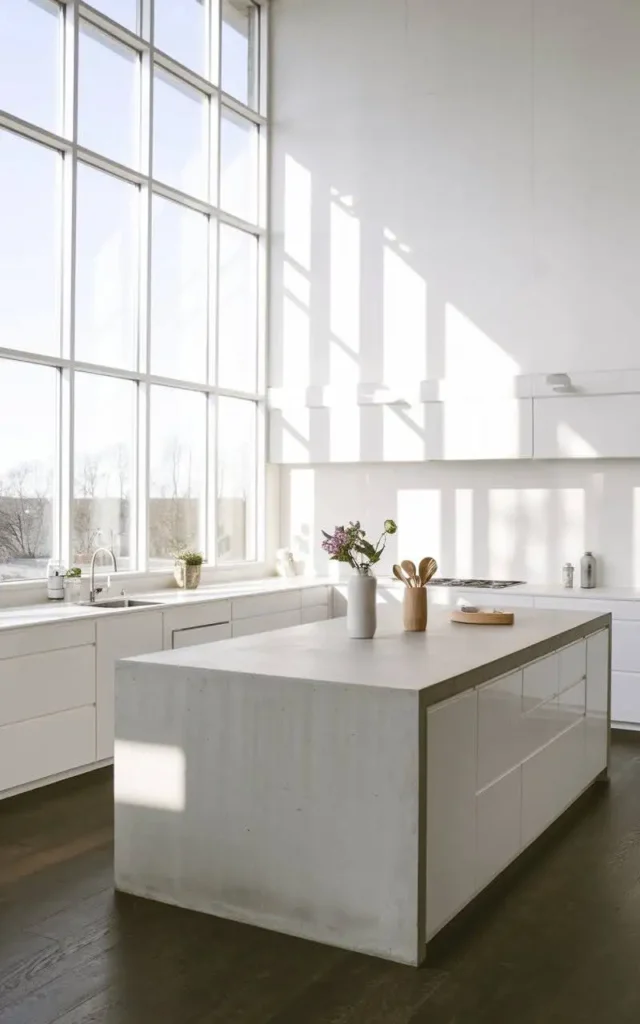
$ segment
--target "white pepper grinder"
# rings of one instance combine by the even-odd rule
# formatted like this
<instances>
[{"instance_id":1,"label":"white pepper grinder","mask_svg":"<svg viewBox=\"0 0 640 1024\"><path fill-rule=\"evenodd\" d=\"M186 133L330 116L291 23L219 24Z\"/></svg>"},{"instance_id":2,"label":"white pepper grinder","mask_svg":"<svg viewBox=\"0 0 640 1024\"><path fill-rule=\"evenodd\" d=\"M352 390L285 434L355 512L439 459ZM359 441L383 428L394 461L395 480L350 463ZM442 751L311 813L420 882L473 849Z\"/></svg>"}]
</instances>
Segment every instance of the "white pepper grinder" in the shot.
<instances>
[{"instance_id":1,"label":"white pepper grinder","mask_svg":"<svg viewBox=\"0 0 640 1024\"><path fill-rule=\"evenodd\" d=\"M591 589L596 587L596 560L591 551L587 551L582 557L580 565L581 567L581 589Z\"/></svg>"}]
</instances>

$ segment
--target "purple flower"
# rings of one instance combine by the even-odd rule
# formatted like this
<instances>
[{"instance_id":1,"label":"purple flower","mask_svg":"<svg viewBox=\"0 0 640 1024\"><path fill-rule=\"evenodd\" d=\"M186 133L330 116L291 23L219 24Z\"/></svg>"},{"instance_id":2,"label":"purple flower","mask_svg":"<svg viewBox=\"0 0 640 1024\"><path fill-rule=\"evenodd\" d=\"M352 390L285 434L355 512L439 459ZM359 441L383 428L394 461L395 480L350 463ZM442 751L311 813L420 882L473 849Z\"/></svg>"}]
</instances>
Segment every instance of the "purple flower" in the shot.
<instances>
[{"instance_id":1,"label":"purple flower","mask_svg":"<svg viewBox=\"0 0 640 1024\"><path fill-rule=\"evenodd\" d=\"M348 535L344 528L336 526L333 535L325 535L325 539L322 543L322 547L330 556L334 557L339 554L344 547L348 544Z\"/></svg>"}]
</instances>

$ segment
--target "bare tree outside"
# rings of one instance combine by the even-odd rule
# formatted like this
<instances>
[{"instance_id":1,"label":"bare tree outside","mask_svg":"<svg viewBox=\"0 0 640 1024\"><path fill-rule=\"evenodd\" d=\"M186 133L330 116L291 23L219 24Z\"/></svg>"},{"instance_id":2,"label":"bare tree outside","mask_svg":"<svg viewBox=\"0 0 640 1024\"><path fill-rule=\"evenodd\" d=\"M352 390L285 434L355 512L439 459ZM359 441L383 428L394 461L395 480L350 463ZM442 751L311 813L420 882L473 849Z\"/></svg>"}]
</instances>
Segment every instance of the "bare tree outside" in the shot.
<instances>
[{"instance_id":1,"label":"bare tree outside","mask_svg":"<svg viewBox=\"0 0 640 1024\"><path fill-rule=\"evenodd\" d=\"M8 471L0 481L0 564L0 579L11 579L15 574L11 567L12 563L34 562L34 572L40 574L41 560L48 558L51 548L51 477L38 462L29 462L20 465Z\"/></svg>"},{"instance_id":2,"label":"bare tree outside","mask_svg":"<svg viewBox=\"0 0 640 1024\"><path fill-rule=\"evenodd\" d=\"M192 473L192 452L188 445L181 444L177 434L167 440L162 452L162 478L164 482L157 486L158 495L150 498L149 518L150 522L150 555L154 558L167 558L183 549L196 547L198 542L198 515L199 499L193 494Z\"/></svg>"}]
</instances>

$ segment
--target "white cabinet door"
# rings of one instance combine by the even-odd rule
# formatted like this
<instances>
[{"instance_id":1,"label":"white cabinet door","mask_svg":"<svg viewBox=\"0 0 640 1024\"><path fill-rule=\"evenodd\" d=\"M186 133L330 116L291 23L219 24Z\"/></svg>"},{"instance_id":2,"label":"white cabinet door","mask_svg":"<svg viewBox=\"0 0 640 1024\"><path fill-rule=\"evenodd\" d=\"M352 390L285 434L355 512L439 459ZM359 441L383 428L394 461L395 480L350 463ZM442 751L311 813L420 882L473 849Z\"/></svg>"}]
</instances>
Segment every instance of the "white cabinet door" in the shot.
<instances>
[{"instance_id":1,"label":"white cabinet door","mask_svg":"<svg viewBox=\"0 0 640 1024\"><path fill-rule=\"evenodd\" d=\"M532 420L532 399L496 398L481 400L470 398L450 398L438 403L427 403L427 449L430 458L453 460L490 460L531 458L533 453Z\"/></svg>"},{"instance_id":2,"label":"white cabinet door","mask_svg":"<svg viewBox=\"0 0 640 1024\"><path fill-rule=\"evenodd\" d=\"M302 608L301 617L301 623L310 623L318 621L323 621L329 619L328 607L325 605L317 605L319 606L305 607Z\"/></svg>"},{"instance_id":3,"label":"white cabinet door","mask_svg":"<svg viewBox=\"0 0 640 1024\"><path fill-rule=\"evenodd\" d=\"M472 691L428 709L427 717L427 938L431 937L473 897L476 887L476 781L477 759L477 693Z\"/></svg>"},{"instance_id":4,"label":"white cabinet door","mask_svg":"<svg viewBox=\"0 0 640 1024\"><path fill-rule=\"evenodd\" d=\"M640 725L640 673L614 672L612 674L611 715L612 722L624 725Z\"/></svg>"},{"instance_id":5,"label":"white cabinet door","mask_svg":"<svg viewBox=\"0 0 640 1024\"><path fill-rule=\"evenodd\" d=\"M612 666L615 672L640 672L640 622L614 620L612 630Z\"/></svg>"},{"instance_id":6,"label":"white cabinet door","mask_svg":"<svg viewBox=\"0 0 640 1024\"><path fill-rule=\"evenodd\" d=\"M0 727L0 790L11 789L92 763L96 758L96 714L94 705L70 710Z\"/></svg>"},{"instance_id":7,"label":"white cabinet door","mask_svg":"<svg viewBox=\"0 0 640 1024\"><path fill-rule=\"evenodd\" d=\"M636 457L640 455L640 395L575 396L534 399L534 409L533 452L534 458L585 458Z\"/></svg>"},{"instance_id":8,"label":"white cabinet door","mask_svg":"<svg viewBox=\"0 0 640 1024\"><path fill-rule=\"evenodd\" d=\"M519 766L477 794L477 844L476 867L476 886L479 890L486 885L516 857L520 849L521 841L520 829L521 825L521 768Z\"/></svg>"},{"instance_id":9,"label":"white cabinet door","mask_svg":"<svg viewBox=\"0 0 640 1024\"><path fill-rule=\"evenodd\" d=\"M96 680L95 647L92 645L0 660L0 726L87 705L94 705L96 700Z\"/></svg>"},{"instance_id":10,"label":"white cabinet door","mask_svg":"<svg viewBox=\"0 0 640 1024\"><path fill-rule=\"evenodd\" d=\"M113 757L114 739L114 673L116 661L122 658L163 650L163 613L159 610L144 611L110 617L97 623L96 645L97 683L97 760Z\"/></svg>"},{"instance_id":11,"label":"white cabinet door","mask_svg":"<svg viewBox=\"0 0 640 1024\"><path fill-rule=\"evenodd\" d=\"M521 724L523 673L519 671L478 688L478 757L477 786L478 790L483 789L500 776L508 772L521 762Z\"/></svg>"},{"instance_id":12,"label":"white cabinet door","mask_svg":"<svg viewBox=\"0 0 640 1024\"><path fill-rule=\"evenodd\" d=\"M605 630L587 639L587 688L585 734L585 785L593 780L606 768L608 760L608 714L609 692L609 632Z\"/></svg>"},{"instance_id":13,"label":"white cabinet door","mask_svg":"<svg viewBox=\"0 0 640 1024\"><path fill-rule=\"evenodd\" d=\"M222 623L224 624L195 627L178 630L173 631L172 645L173 649L183 648L198 645L214 642L231 637L231 627L230 623Z\"/></svg>"},{"instance_id":14,"label":"white cabinet door","mask_svg":"<svg viewBox=\"0 0 640 1024\"><path fill-rule=\"evenodd\" d=\"M301 609L279 612L272 614L240 619L232 622L232 636L236 637L276 630L301 624Z\"/></svg>"}]
</instances>

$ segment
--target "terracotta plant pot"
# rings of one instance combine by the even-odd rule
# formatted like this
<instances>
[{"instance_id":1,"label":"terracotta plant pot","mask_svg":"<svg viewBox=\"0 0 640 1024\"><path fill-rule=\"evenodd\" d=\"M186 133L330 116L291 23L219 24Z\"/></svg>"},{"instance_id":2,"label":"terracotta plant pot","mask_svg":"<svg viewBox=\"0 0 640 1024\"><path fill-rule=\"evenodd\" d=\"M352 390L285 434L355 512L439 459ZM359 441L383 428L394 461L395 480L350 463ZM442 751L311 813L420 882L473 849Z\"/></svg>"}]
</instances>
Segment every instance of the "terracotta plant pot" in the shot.
<instances>
[{"instance_id":1,"label":"terracotta plant pot","mask_svg":"<svg viewBox=\"0 0 640 1024\"><path fill-rule=\"evenodd\" d=\"M187 564L180 560L176 560L174 568L174 577L178 586L183 589L197 589L200 583L201 573L201 565L193 565Z\"/></svg>"}]
</instances>

